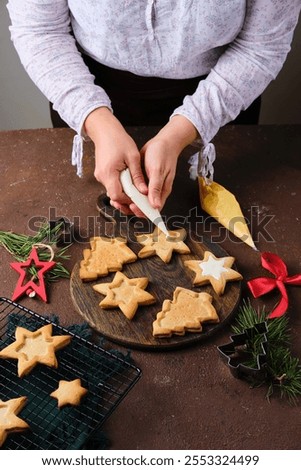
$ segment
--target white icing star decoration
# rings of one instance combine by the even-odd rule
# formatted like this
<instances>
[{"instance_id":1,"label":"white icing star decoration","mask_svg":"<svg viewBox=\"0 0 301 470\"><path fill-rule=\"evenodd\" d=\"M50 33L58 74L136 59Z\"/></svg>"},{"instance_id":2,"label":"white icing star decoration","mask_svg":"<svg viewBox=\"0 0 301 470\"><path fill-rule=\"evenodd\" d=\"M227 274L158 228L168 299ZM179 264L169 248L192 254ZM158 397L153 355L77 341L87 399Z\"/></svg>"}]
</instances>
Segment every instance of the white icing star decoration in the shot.
<instances>
[{"instance_id":1,"label":"white icing star decoration","mask_svg":"<svg viewBox=\"0 0 301 470\"><path fill-rule=\"evenodd\" d=\"M220 280L222 273L223 273L227 272L227 268L224 267L224 263L225 259L223 258L219 259L213 258L214 257L210 254L207 261L200 262L199 265L202 272L203 276L207 276L206 275L214 277L216 280Z\"/></svg>"},{"instance_id":2,"label":"white icing star decoration","mask_svg":"<svg viewBox=\"0 0 301 470\"><path fill-rule=\"evenodd\" d=\"M241 280L242 278L241 274L231 268L235 260L235 257L228 257L216 258L210 251L205 251L203 260L189 260L184 262L184 265L196 273L195 277L193 281L193 285L199 286L211 283L214 290L218 295L223 295L227 281Z\"/></svg>"}]
</instances>

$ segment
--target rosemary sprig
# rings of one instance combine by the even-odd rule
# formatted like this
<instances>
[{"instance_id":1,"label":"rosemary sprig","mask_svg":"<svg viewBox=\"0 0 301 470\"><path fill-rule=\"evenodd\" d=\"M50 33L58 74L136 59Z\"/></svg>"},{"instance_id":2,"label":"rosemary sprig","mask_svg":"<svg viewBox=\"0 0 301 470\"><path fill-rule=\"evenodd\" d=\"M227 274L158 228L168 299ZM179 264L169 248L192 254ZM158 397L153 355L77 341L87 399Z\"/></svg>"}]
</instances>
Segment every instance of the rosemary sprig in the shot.
<instances>
[{"instance_id":1,"label":"rosemary sprig","mask_svg":"<svg viewBox=\"0 0 301 470\"><path fill-rule=\"evenodd\" d=\"M300 360L292 355L290 349L290 337L287 316L282 316L278 318L267 320L264 308L260 311L256 311L249 302L244 301L238 313L235 324L232 327L234 334L242 333L246 328L251 328L256 324L266 321L268 328L267 338L268 342L267 361L267 376L265 383L268 388L267 393L267 398L270 398L274 392L278 391L281 397L293 402L301 395L301 367ZM256 367L256 362L262 340L261 335L257 334L248 343L247 348L251 358L250 362L246 365L250 367ZM253 383L256 387L264 384Z\"/></svg>"},{"instance_id":2,"label":"rosemary sprig","mask_svg":"<svg viewBox=\"0 0 301 470\"><path fill-rule=\"evenodd\" d=\"M31 235L19 234L12 232L0 231L0 246L4 247L17 261L22 262L27 260L34 245L42 243L51 246L54 252L54 256L55 266L46 275L47 280L52 281L56 280L59 278L69 278L71 273L63 266L62 261L67 259L70 257L66 253L69 246L58 248L57 244L62 226L62 224L58 224L51 228L48 222L43 224L42 224L37 233L32 236ZM39 249L39 259L43 261L49 260L49 251L46 249ZM38 273L33 265L28 270L33 277Z\"/></svg>"}]
</instances>

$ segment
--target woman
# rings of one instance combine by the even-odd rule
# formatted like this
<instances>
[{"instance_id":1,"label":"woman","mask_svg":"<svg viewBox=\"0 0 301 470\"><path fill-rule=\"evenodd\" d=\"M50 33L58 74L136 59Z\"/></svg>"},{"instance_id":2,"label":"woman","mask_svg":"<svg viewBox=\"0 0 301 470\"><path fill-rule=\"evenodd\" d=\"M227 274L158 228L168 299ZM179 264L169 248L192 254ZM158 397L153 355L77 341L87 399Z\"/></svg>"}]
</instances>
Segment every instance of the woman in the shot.
<instances>
[{"instance_id":1,"label":"woman","mask_svg":"<svg viewBox=\"0 0 301 470\"><path fill-rule=\"evenodd\" d=\"M280 71L288 53L300 11L300 0L212 0L204 2L199 0L80 0L8 0L8 7L11 19L11 36L25 69L65 122L79 133L74 144L74 162L81 162L82 136L88 135L95 143L95 178L104 184L113 205L125 213L141 214L139 210L123 192L119 178L120 171L129 166L135 186L142 192L147 194L152 205L160 210L171 191L178 158L184 148L198 138L205 147L222 126L236 118L242 110L248 109ZM158 124L162 126L158 134L139 150L123 126L129 125ZM148 181L143 178L142 164Z\"/></svg>"}]
</instances>

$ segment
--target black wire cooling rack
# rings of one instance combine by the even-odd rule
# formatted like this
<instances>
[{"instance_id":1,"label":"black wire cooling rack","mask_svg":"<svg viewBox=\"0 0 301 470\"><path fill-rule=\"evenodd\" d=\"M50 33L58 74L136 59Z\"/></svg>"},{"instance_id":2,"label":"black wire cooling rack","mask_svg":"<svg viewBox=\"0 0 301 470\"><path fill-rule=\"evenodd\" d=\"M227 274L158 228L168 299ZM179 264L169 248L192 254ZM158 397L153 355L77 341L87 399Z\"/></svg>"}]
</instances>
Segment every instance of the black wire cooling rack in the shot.
<instances>
[{"instance_id":1,"label":"black wire cooling rack","mask_svg":"<svg viewBox=\"0 0 301 470\"><path fill-rule=\"evenodd\" d=\"M21 396L28 397L27 403L18 416L29 424L30 429L20 433L10 433L1 449L81 449L85 443L100 427L116 408L141 376L141 370L125 359L98 346L28 309L5 298L0 298L0 350L15 340L15 326L22 326L27 329L33 331L48 323L53 325L53 335L71 334L72 340L70 344L56 353L59 365L56 370L39 363L26 377L19 378L17 374L17 360L0 359L0 399L4 401ZM49 396L58 386L59 380L72 380L79 377L83 387L87 388L88 392L82 400L79 406L72 406L68 405L59 409L57 405L57 400Z\"/></svg>"}]
</instances>

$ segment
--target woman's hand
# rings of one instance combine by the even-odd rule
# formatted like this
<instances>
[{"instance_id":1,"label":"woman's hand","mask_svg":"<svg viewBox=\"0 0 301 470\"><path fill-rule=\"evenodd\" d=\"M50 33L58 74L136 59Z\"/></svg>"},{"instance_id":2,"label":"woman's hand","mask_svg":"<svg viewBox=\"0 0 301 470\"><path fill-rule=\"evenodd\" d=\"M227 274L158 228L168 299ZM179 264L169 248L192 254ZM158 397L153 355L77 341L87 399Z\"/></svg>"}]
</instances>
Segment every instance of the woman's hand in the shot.
<instances>
[{"instance_id":1,"label":"woman's hand","mask_svg":"<svg viewBox=\"0 0 301 470\"><path fill-rule=\"evenodd\" d=\"M144 216L137 207L123 191L120 181L120 172L128 167L132 177L133 182L140 192L147 194L148 190L143 175L141 167L141 155L134 141L125 130L109 109L104 106L93 111L86 119L84 127L87 134L95 144L95 170L94 175L96 179L104 185L113 206L126 214L134 213L138 217Z\"/></svg>"},{"instance_id":2,"label":"woman's hand","mask_svg":"<svg viewBox=\"0 0 301 470\"><path fill-rule=\"evenodd\" d=\"M120 172L128 167L134 184L141 193L148 194L151 205L155 208L161 209L171 192L177 164L177 160L183 149L197 138L198 134L193 124L184 116L176 115L162 128L158 134L144 145L140 152L133 140L108 108L102 107L93 111L86 119L84 128L87 134L95 144L95 178L104 185L113 206L126 214L134 213L137 217L145 217L139 209L123 191L120 179ZM145 171L149 181L148 188L145 182L141 166L141 158L143 158Z\"/></svg>"},{"instance_id":3,"label":"woman's hand","mask_svg":"<svg viewBox=\"0 0 301 470\"><path fill-rule=\"evenodd\" d=\"M161 209L164 205L167 198L171 192L174 178L175 176L178 157L184 148L191 143L198 137L198 133L195 127L188 119L181 115L176 115L163 127L157 135L145 144L141 150L141 155L144 159L144 165L147 176L149 180L148 187L148 197L151 204L154 208Z\"/></svg>"}]
</instances>

